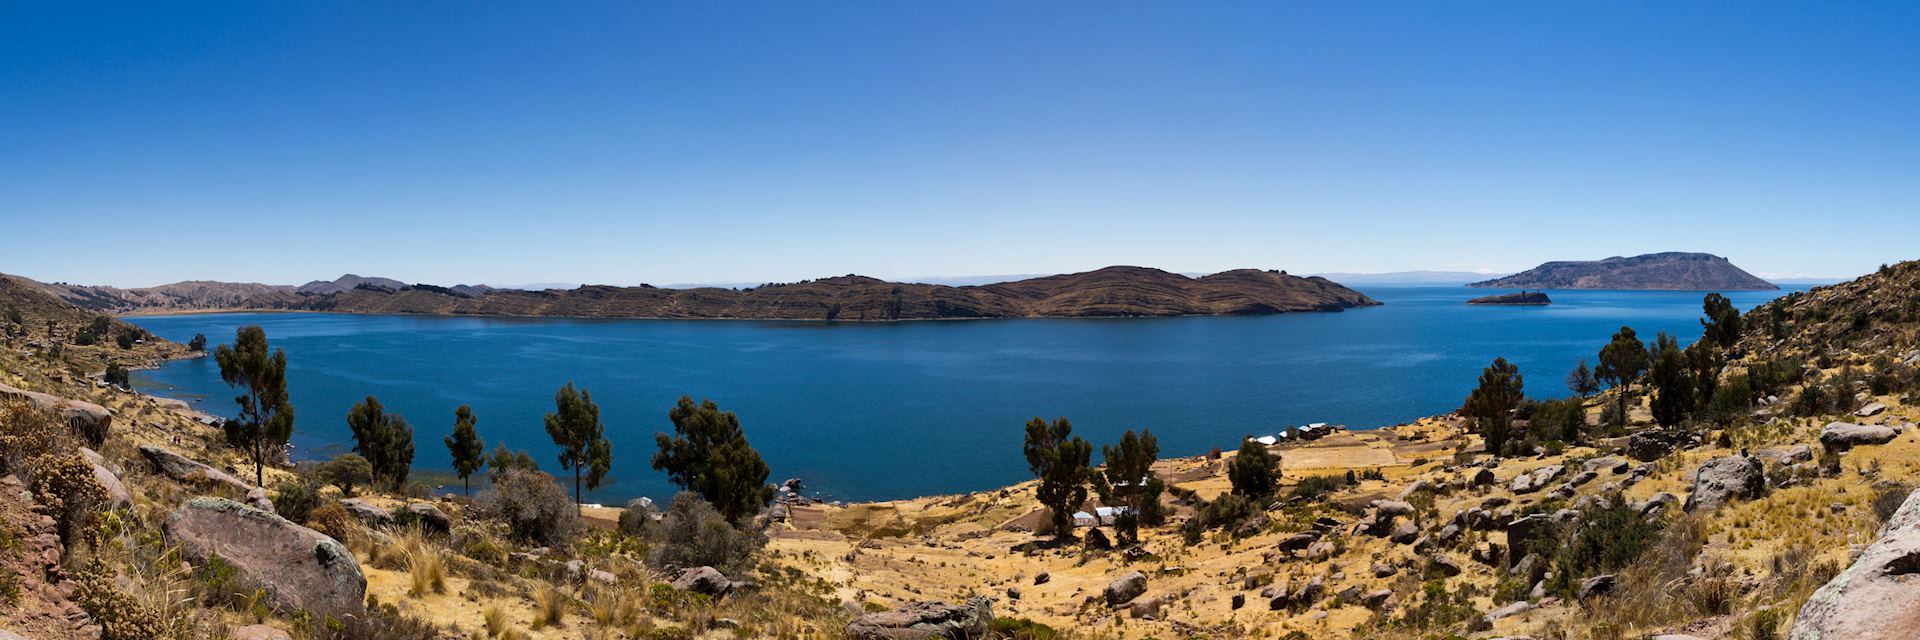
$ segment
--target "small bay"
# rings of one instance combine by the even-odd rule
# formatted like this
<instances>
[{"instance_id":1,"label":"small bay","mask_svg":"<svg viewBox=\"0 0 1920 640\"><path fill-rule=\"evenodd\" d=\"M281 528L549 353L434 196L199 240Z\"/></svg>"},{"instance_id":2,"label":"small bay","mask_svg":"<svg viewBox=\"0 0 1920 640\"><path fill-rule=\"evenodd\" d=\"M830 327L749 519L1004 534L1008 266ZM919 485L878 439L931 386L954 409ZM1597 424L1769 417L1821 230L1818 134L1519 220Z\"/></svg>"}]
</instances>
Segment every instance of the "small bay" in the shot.
<instances>
[{"instance_id":1,"label":"small bay","mask_svg":"<svg viewBox=\"0 0 1920 640\"><path fill-rule=\"evenodd\" d=\"M870 500L988 489L1028 478L1020 448L1023 422L1033 417L1066 416L1095 445L1113 442L1124 429L1150 428L1160 439L1163 457L1237 446L1240 436L1275 433L1290 424L1329 422L1363 430L1455 410L1486 363L1503 356L1520 366L1530 398L1562 397L1564 376L1582 357L1588 360L1620 325L1632 325L1649 343L1657 331L1673 332L1684 344L1699 337L1702 292L1552 291L1550 307L1483 307L1463 302L1495 291L1457 287L1370 287L1361 289L1386 305L1343 312L1244 317L1034 319L861 323L445 317L283 313L199 314L127 318L165 338L182 343L201 332L214 344L229 342L238 326L259 325L290 360L290 389L297 412L295 458L329 457L352 446L344 417L352 404L371 394L415 427L417 474L450 468L442 437L450 430L456 406L473 405L485 441L531 451L544 469L562 475L542 422L557 388L571 381L593 392L616 454L610 482L589 497L608 504L639 495L666 498L673 490L650 466L655 431L671 431L667 411L681 394L710 399L739 415L750 439L772 466L773 481L801 477L812 491L837 499ZM187 399L207 413L232 416L234 391L222 382L212 359L199 357L136 373L135 383L150 393ZM1727 293L1743 311L1794 289Z\"/></svg>"}]
</instances>

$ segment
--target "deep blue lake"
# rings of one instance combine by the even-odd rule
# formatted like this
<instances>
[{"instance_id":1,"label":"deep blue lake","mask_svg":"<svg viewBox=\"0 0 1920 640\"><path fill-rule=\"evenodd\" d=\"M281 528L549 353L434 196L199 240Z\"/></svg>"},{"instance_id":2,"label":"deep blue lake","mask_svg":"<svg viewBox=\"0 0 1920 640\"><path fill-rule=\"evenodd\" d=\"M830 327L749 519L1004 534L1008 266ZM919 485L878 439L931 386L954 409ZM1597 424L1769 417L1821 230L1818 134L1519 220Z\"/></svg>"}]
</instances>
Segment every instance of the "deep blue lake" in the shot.
<instances>
[{"instance_id":1,"label":"deep blue lake","mask_svg":"<svg viewBox=\"0 0 1920 640\"><path fill-rule=\"evenodd\" d=\"M1364 287L1385 306L1334 313L1152 319L935 321L892 323L531 319L313 314L211 314L128 318L167 339L185 343L197 332L223 344L243 325L259 325L289 357L291 391L297 412L295 458L328 457L351 447L344 417L353 403L371 394L415 426L417 469L449 469L444 437L459 404L473 405L489 450L498 442L533 452L545 470L561 474L542 421L556 389L570 380L593 392L616 455L610 481L591 497L607 504L640 495L668 498L673 489L650 465L655 431L671 431L666 413L680 395L711 399L739 415L749 438L771 465L773 481L795 476L829 497L856 501L996 488L1029 477L1020 449L1026 419L1065 416L1095 445L1113 442L1124 429L1151 428L1166 457L1235 447L1242 435L1273 433L1292 423L1331 422L1362 430L1455 410L1483 367L1498 355L1519 364L1529 397L1565 397L1564 375L1623 325L1632 325L1649 343L1657 330L1675 333L1685 345L1700 336L1701 292L1554 291L1549 307L1471 307L1463 302L1494 291L1454 287ZM135 382L149 392L187 399L211 414L233 415L233 396L210 357L136 373ZM1787 291L1729 293L1744 311Z\"/></svg>"}]
</instances>

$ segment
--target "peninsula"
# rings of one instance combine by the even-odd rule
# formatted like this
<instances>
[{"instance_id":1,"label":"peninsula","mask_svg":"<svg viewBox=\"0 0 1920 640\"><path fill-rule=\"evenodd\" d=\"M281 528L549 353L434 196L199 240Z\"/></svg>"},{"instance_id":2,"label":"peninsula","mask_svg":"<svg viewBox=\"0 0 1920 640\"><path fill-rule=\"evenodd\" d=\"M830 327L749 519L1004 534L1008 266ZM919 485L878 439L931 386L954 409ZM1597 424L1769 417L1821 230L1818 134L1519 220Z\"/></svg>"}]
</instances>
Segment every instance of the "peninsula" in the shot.
<instances>
[{"instance_id":1,"label":"peninsula","mask_svg":"<svg viewBox=\"0 0 1920 640\"><path fill-rule=\"evenodd\" d=\"M890 282L857 274L741 289L717 288L670 289L644 285L629 287L586 285L574 289L533 291L462 285L447 287L349 275L333 282L313 282L300 287L225 283L183 283L144 290L34 283L44 291L88 310L120 314L202 310L283 310L394 314L709 319L772 319L874 321L981 318L1243 315L1335 311L1381 304L1365 295L1324 278L1294 276L1278 270L1237 269L1196 278L1152 268L1117 266L1092 271L976 286L955 286Z\"/></svg>"},{"instance_id":2,"label":"peninsula","mask_svg":"<svg viewBox=\"0 0 1920 640\"><path fill-rule=\"evenodd\" d=\"M1539 289L1691 290L1772 290L1778 287L1735 266L1723 257L1702 253L1666 252L1627 257L1611 257L1596 261L1553 261L1514 275L1472 283L1467 286L1480 288Z\"/></svg>"}]
</instances>

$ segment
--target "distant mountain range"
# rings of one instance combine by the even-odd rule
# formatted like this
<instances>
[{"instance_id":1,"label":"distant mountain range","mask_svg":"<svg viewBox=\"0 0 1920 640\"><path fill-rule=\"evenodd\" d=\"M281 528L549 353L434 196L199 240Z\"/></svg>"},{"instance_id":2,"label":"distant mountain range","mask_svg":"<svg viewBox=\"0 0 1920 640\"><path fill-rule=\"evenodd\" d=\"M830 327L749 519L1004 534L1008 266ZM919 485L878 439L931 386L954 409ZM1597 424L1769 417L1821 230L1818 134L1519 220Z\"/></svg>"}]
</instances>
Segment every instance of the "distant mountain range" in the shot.
<instances>
[{"instance_id":1,"label":"distant mountain range","mask_svg":"<svg viewBox=\"0 0 1920 640\"><path fill-rule=\"evenodd\" d=\"M351 275L297 286L223 283L185 283L142 289L28 283L84 309L116 313L222 309L243 310L302 310L359 313L595 317L889 320L965 318L1240 315L1339 310L1380 304L1363 294L1323 278L1290 276L1283 272L1240 269L1195 278L1151 268L1116 266L1089 272L1027 279L977 286L897 283L856 275L738 289L720 288L667 289L644 285L632 287L585 285L569 290L532 291L465 285L446 287Z\"/></svg>"},{"instance_id":2,"label":"distant mountain range","mask_svg":"<svg viewBox=\"0 0 1920 640\"><path fill-rule=\"evenodd\" d=\"M1329 272L1312 274L1350 286L1365 285L1459 285L1485 280L1491 277L1500 277L1505 274L1464 271L1439 271L1418 270L1412 271L1369 273L1339 272Z\"/></svg>"},{"instance_id":3,"label":"distant mountain range","mask_svg":"<svg viewBox=\"0 0 1920 640\"><path fill-rule=\"evenodd\" d=\"M1629 257L1611 257L1596 261L1554 261L1511 276L1471 283L1471 287L1527 289L1703 290L1770 290L1778 287L1733 265L1725 258L1703 253L1666 252Z\"/></svg>"}]
</instances>

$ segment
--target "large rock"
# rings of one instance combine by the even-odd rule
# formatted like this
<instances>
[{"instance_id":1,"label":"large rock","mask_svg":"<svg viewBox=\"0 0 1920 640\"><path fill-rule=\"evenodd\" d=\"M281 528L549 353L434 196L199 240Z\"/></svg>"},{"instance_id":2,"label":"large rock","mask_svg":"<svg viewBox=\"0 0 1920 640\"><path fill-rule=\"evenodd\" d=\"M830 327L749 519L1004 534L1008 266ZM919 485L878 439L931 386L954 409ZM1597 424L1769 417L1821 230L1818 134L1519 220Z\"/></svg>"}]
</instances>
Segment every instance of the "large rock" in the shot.
<instances>
[{"instance_id":1,"label":"large rock","mask_svg":"<svg viewBox=\"0 0 1920 640\"><path fill-rule=\"evenodd\" d=\"M1116 606L1128 603L1146 591L1147 587L1147 577L1142 573L1137 571L1125 575L1111 582L1106 588L1103 594L1106 602L1110 605Z\"/></svg>"},{"instance_id":2,"label":"large rock","mask_svg":"<svg viewBox=\"0 0 1920 640\"><path fill-rule=\"evenodd\" d=\"M178 547L183 558L194 564L204 564L216 557L234 568L242 583L265 589L269 606L286 614L302 608L316 614L340 616L363 613L366 579L352 554L336 540L271 513L223 498L200 497L188 501L169 516L163 528L167 542Z\"/></svg>"},{"instance_id":3,"label":"large rock","mask_svg":"<svg viewBox=\"0 0 1920 640\"><path fill-rule=\"evenodd\" d=\"M916 602L899 609L861 616L849 623L845 629L845 635L852 640L925 640L935 638L954 640L985 640L990 632L993 619L990 601L984 597L973 597L963 604L950 604L942 602Z\"/></svg>"},{"instance_id":4,"label":"large rock","mask_svg":"<svg viewBox=\"0 0 1920 640\"><path fill-rule=\"evenodd\" d=\"M394 518L392 512L378 507L361 499L356 498L340 499L339 504L369 527L387 527L394 524Z\"/></svg>"},{"instance_id":5,"label":"large rock","mask_svg":"<svg viewBox=\"0 0 1920 640\"><path fill-rule=\"evenodd\" d=\"M1524 494L1542 489L1550 482L1564 472L1564 465L1548 465L1520 475L1510 484L1510 490L1517 494Z\"/></svg>"},{"instance_id":6,"label":"large rock","mask_svg":"<svg viewBox=\"0 0 1920 640\"><path fill-rule=\"evenodd\" d=\"M1920 490L1909 495L1882 529L1877 540L1866 548L1853 564L1815 592L1802 607L1788 636L1792 640L1908 639L1920 627L1920 578L1920 538Z\"/></svg>"},{"instance_id":7,"label":"large rock","mask_svg":"<svg viewBox=\"0 0 1920 640\"><path fill-rule=\"evenodd\" d=\"M1697 471L1691 490L1684 507L1687 512L1716 509L1735 499L1753 499L1761 496L1765 489L1765 479L1762 465L1757 458L1741 456L1731 456L1706 461Z\"/></svg>"},{"instance_id":8,"label":"large rock","mask_svg":"<svg viewBox=\"0 0 1920 640\"><path fill-rule=\"evenodd\" d=\"M444 512L432 504L420 502L406 504L407 509L424 530L436 533L448 533L452 523L450 517Z\"/></svg>"},{"instance_id":9,"label":"large rock","mask_svg":"<svg viewBox=\"0 0 1920 640\"><path fill-rule=\"evenodd\" d=\"M91 449L82 447L78 450L91 466L95 478L105 490L108 498L109 507L115 509L126 508L132 506L131 493L119 479L105 464L104 458L99 454Z\"/></svg>"},{"instance_id":10,"label":"large rock","mask_svg":"<svg viewBox=\"0 0 1920 640\"><path fill-rule=\"evenodd\" d=\"M1866 425L1838 422L1833 422L1824 427L1820 435L1820 442L1829 450L1842 451L1861 445L1872 445L1885 444L1898 436L1898 432L1889 427L1878 425Z\"/></svg>"},{"instance_id":11,"label":"large rock","mask_svg":"<svg viewBox=\"0 0 1920 640\"><path fill-rule=\"evenodd\" d=\"M725 595L732 589L732 582L721 572L711 567L703 566L680 570L669 583L677 590L703 594L717 598Z\"/></svg>"},{"instance_id":12,"label":"large rock","mask_svg":"<svg viewBox=\"0 0 1920 640\"><path fill-rule=\"evenodd\" d=\"M0 385L0 397L6 397L22 399L41 409L55 412L68 422L70 426L84 434L103 436L107 433L111 425L112 411L93 403L63 398L39 392L28 391L5 385Z\"/></svg>"},{"instance_id":13,"label":"large rock","mask_svg":"<svg viewBox=\"0 0 1920 640\"><path fill-rule=\"evenodd\" d=\"M1677 439L1671 434L1660 430L1648 429L1630 434L1626 448L1629 457L1642 462L1650 462L1663 458L1674 450L1678 444Z\"/></svg>"},{"instance_id":14,"label":"large rock","mask_svg":"<svg viewBox=\"0 0 1920 640\"><path fill-rule=\"evenodd\" d=\"M153 445L143 445L139 447L140 453L161 473L177 481L192 485L219 487L232 491L237 495L244 495L252 489L250 485L227 473L186 457L181 454L165 448Z\"/></svg>"}]
</instances>

